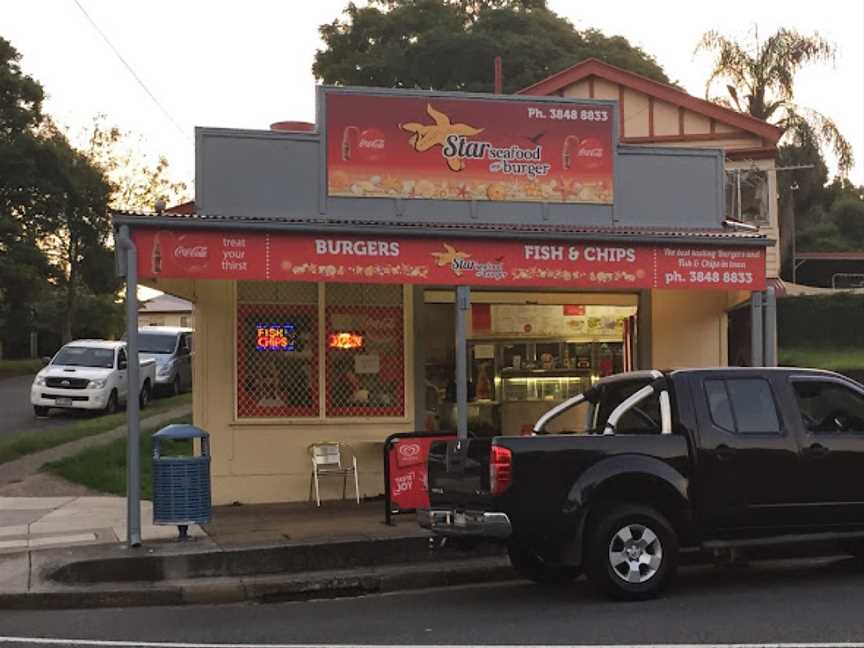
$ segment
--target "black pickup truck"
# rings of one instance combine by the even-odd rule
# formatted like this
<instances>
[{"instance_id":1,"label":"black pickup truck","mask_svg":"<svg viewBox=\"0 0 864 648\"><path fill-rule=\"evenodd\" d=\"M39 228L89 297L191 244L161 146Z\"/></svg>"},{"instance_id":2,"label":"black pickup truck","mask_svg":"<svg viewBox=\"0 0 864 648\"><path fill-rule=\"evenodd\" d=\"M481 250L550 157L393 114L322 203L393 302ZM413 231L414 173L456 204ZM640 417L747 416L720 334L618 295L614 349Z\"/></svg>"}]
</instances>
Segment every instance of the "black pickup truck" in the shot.
<instances>
[{"instance_id":1,"label":"black pickup truck","mask_svg":"<svg viewBox=\"0 0 864 648\"><path fill-rule=\"evenodd\" d=\"M443 537L484 538L505 542L516 572L537 582L564 581L585 570L589 579L616 599L643 599L658 594L675 573L680 549L689 547L722 552L764 545L836 540L850 553L864 559L864 387L840 374L808 369L730 368L626 373L603 380L583 394L558 405L538 420L531 436L480 438L435 443L428 456L430 509L417 512L420 525ZM585 431L545 433L547 424L574 407L585 409Z\"/></svg>"}]
</instances>

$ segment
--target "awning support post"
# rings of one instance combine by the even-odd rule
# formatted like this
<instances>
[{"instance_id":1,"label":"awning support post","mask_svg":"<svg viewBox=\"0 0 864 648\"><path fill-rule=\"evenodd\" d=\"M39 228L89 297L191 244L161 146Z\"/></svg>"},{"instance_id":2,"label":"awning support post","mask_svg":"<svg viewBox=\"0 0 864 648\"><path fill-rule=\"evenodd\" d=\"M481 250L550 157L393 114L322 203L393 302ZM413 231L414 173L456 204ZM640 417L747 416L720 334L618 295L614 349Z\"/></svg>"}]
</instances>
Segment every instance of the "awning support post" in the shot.
<instances>
[{"instance_id":1,"label":"awning support post","mask_svg":"<svg viewBox=\"0 0 864 648\"><path fill-rule=\"evenodd\" d=\"M751 366L756 367L763 366L764 359L763 352L763 293L760 291L754 291L751 294Z\"/></svg>"},{"instance_id":2,"label":"awning support post","mask_svg":"<svg viewBox=\"0 0 864 648\"><path fill-rule=\"evenodd\" d=\"M764 303L764 365L770 367L776 367L778 363L777 313L777 305L775 289L773 286L769 286L766 291Z\"/></svg>"},{"instance_id":3,"label":"awning support post","mask_svg":"<svg viewBox=\"0 0 864 648\"><path fill-rule=\"evenodd\" d=\"M470 288L466 286L457 286L455 300L455 370L457 425L457 439L463 440L468 438L468 427L467 404L468 397L467 376L467 348L466 321L467 313L470 307Z\"/></svg>"},{"instance_id":4,"label":"awning support post","mask_svg":"<svg viewBox=\"0 0 864 648\"><path fill-rule=\"evenodd\" d=\"M137 250L129 235L129 227L124 225L120 227L117 245L126 254L125 267L121 266L125 271L126 285L125 303L126 307L127 359L127 397L126 401L127 423L127 542L129 547L139 547L141 542L140 483L140 412L139 403L140 383L140 363L138 349Z\"/></svg>"}]
</instances>

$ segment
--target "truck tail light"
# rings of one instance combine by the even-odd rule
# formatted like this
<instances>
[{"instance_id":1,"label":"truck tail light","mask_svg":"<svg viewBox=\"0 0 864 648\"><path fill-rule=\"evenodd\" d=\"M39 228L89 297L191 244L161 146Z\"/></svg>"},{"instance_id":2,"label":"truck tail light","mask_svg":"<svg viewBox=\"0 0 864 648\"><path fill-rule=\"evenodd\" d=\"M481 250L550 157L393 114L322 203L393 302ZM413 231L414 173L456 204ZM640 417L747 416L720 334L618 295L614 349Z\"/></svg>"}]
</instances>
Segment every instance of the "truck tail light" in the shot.
<instances>
[{"instance_id":1,"label":"truck tail light","mask_svg":"<svg viewBox=\"0 0 864 648\"><path fill-rule=\"evenodd\" d=\"M512 451L508 448L492 444L490 452L490 490L492 495L499 495L503 493L508 489L512 482Z\"/></svg>"}]
</instances>

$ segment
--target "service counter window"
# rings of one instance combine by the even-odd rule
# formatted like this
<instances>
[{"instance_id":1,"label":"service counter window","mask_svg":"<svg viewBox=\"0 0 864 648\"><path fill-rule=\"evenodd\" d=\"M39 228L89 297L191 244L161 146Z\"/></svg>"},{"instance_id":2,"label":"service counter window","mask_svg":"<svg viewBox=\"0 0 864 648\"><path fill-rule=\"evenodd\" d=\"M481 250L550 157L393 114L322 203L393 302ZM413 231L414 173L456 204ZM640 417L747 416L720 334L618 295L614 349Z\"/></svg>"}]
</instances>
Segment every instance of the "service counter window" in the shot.
<instances>
[{"instance_id":1,"label":"service counter window","mask_svg":"<svg viewBox=\"0 0 864 648\"><path fill-rule=\"evenodd\" d=\"M237 418L254 418L319 417L318 292L316 284L294 284L270 282L241 282L238 286L237 329Z\"/></svg>"},{"instance_id":2,"label":"service counter window","mask_svg":"<svg viewBox=\"0 0 864 648\"><path fill-rule=\"evenodd\" d=\"M326 284L325 289L325 411L327 417L395 417L404 415L404 373L403 294L402 286L347 284Z\"/></svg>"}]
</instances>

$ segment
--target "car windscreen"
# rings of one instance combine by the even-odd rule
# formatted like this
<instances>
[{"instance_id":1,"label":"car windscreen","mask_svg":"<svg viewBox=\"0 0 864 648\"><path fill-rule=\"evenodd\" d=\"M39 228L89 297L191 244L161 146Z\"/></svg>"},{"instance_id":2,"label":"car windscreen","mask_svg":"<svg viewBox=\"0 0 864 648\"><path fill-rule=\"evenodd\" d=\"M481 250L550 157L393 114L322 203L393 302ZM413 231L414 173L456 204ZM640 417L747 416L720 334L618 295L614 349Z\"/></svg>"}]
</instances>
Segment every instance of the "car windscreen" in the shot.
<instances>
[{"instance_id":1,"label":"car windscreen","mask_svg":"<svg viewBox=\"0 0 864 648\"><path fill-rule=\"evenodd\" d=\"M114 362L114 350L109 348L98 348L78 346L68 346L61 349L57 354L52 362L55 365L77 366L107 368L113 368Z\"/></svg>"},{"instance_id":2,"label":"car windscreen","mask_svg":"<svg viewBox=\"0 0 864 648\"><path fill-rule=\"evenodd\" d=\"M139 353L173 354L175 350L177 340L177 336L173 334L139 333L138 340Z\"/></svg>"}]
</instances>

